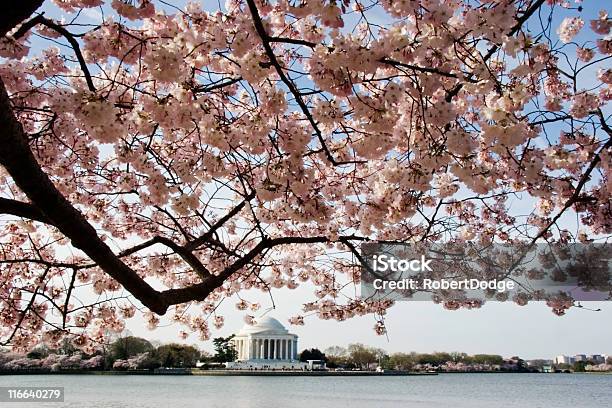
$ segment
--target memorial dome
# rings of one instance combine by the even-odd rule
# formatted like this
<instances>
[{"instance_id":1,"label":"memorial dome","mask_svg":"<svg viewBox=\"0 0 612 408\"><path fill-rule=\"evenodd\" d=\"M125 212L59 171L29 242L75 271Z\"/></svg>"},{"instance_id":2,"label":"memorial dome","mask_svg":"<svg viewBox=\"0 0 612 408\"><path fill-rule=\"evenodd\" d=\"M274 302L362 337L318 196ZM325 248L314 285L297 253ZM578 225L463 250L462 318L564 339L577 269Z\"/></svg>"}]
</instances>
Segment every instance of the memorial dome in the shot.
<instances>
[{"instance_id":1,"label":"memorial dome","mask_svg":"<svg viewBox=\"0 0 612 408\"><path fill-rule=\"evenodd\" d=\"M289 332L277 319L270 317L255 318L255 325L249 325L247 324L240 330L239 335L254 334L264 333L275 334L286 334Z\"/></svg>"}]
</instances>

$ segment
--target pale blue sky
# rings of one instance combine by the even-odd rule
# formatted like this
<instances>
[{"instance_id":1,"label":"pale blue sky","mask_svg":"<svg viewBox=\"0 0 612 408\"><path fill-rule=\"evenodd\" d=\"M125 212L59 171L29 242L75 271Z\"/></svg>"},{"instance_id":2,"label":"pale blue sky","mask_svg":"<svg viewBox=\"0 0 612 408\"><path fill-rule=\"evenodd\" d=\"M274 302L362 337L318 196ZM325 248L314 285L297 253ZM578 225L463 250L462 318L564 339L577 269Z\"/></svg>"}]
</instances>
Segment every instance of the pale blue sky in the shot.
<instances>
[{"instance_id":1,"label":"pale blue sky","mask_svg":"<svg viewBox=\"0 0 612 408\"><path fill-rule=\"evenodd\" d=\"M543 302L534 302L523 308L511 302L505 303L494 302L486 303L481 309L450 311L429 302L399 302L390 309L386 321L389 337L376 335L373 329L375 321L373 316L360 317L341 322L320 320L315 316L307 317L304 326L290 326L287 321L289 317L300 313L303 302L313 299L311 288L302 287L292 291L285 289L273 291L276 308L267 314L276 318L288 327L290 331L300 336L299 349L314 347L323 348L333 345L345 346L350 343L359 342L386 349L391 352L404 351L430 352L435 351L462 351L468 353L495 353L505 356L518 355L524 358L551 358L560 354L612 354L612 302L583 302L584 307L603 309L598 312L581 309L572 309L564 316L555 316ZM235 309L236 299L226 299L218 311L226 317L226 325L220 330L213 330L213 336L226 336L237 332L244 324L244 313ZM162 327L150 332L139 318L128 322L128 328L136 335L165 342L178 341L179 325ZM250 292L246 299L262 302L262 311L271 306L268 294ZM211 342L199 342L194 334L185 342L193 343L206 350L212 350Z\"/></svg>"}]
</instances>

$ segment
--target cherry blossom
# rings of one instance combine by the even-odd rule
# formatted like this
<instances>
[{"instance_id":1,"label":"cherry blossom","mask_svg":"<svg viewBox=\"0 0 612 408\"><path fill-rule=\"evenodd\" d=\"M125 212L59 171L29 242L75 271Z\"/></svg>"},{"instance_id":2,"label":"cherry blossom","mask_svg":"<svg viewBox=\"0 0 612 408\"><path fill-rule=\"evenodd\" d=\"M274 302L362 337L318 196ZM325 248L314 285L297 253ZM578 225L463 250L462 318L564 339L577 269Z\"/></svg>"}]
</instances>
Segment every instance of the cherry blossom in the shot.
<instances>
[{"instance_id":1,"label":"cherry blossom","mask_svg":"<svg viewBox=\"0 0 612 408\"><path fill-rule=\"evenodd\" d=\"M584 25L584 21L578 17L574 17L572 18L565 18L562 22L557 31L559 38L562 42L567 43L571 42L573 38L577 35Z\"/></svg>"},{"instance_id":2,"label":"cherry blossom","mask_svg":"<svg viewBox=\"0 0 612 408\"><path fill-rule=\"evenodd\" d=\"M375 333L386 334L384 316L394 302L360 297L360 245L372 241L400 243L511 242L590 242L612 232L610 159L612 140L609 103L612 98L612 21L603 9L590 21L579 8L557 7L556 1L455 1L427 0L337 1L229 0L224 6L192 1L179 10L164 0L47 0L41 9L24 9L19 21L3 21L0 43L0 199L0 342L23 352L42 342L55 347L65 338L84 352L92 352L133 318L141 318L149 329L172 323L181 339L193 333L205 341L228 320L218 308L225 299L250 325L272 305L251 298L250 293L309 288L313 298L297 299L289 323L301 325L310 317L339 320L372 314ZM559 316L574 305L570 297L540 293L521 293L506 300L522 305L533 300L543 300ZM435 301L448 310L482 307L482 300L438 297ZM562 21L558 27L549 27L547 21Z\"/></svg>"}]
</instances>

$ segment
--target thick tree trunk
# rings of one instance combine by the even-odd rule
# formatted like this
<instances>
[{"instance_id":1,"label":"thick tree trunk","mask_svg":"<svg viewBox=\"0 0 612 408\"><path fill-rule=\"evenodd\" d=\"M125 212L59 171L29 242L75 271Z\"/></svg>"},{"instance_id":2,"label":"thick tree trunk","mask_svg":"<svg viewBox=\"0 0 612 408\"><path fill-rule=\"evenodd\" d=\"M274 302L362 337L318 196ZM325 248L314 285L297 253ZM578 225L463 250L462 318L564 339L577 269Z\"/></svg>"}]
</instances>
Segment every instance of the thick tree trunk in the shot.
<instances>
[{"instance_id":1,"label":"thick tree trunk","mask_svg":"<svg viewBox=\"0 0 612 408\"><path fill-rule=\"evenodd\" d=\"M44 0L4 0L2 3L2 13L0 13L0 37L4 36L15 27L29 17L43 4Z\"/></svg>"}]
</instances>

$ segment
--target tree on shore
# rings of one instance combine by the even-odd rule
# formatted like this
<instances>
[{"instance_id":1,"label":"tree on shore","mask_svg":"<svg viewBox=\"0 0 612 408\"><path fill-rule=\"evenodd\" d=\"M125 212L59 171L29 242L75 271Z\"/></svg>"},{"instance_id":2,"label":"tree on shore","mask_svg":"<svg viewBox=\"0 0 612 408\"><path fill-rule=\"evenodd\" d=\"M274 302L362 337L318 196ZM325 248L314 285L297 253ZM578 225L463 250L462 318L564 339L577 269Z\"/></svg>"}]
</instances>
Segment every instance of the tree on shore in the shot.
<instances>
[{"instance_id":1,"label":"tree on shore","mask_svg":"<svg viewBox=\"0 0 612 408\"><path fill-rule=\"evenodd\" d=\"M587 364L586 362L582 361L576 361L572 366L573 373L574 372L584 372L586 371L585 368Z\"/></svg>"},{"instance_id":2,"label":"tree on shore","mask_svg":"<svg viewBox=\"0 0 612 408\"><path fill-rule=\"evenodd\" d=\"M213 343L215 351L215 355L213 356L213 360L217 362L231 362L236 360L238 356L238 353L231 340L236 336L232 335L228 337L220 337L213 339Z\"/></svg>"},{"instance_id":3,"label":"tree on shore","mask_svg":"<svg viewBox=\"0 0 612 408\"><path fill-rule=\"evenodd\" d=\"M141 313L153 329L164 315L181 326L183 337L193 332L204 341L225 322L215 311L220 302L248 289L293 289L307 283L317 287L313 299L300 299L304 311L289 320L298 325L309 315L342 321L367 314L376 316L375 333L386 334L385 315L393 301L355 297L361 270L360 244L371 241L390 243L458 241L511 242L518 236L527 242L583 242L612 232L610 157L612 138L608 107L612 94L610 19L606 10L587 17L582 7L568 8L562 0L452 1L306 1L230 0L224 8L192 2L178 10L165 0L26 0L9 2L0 19L0 344L27 351L42 341L55 349L64 338L88 354L105 342L106 331L121 332L127 319ZM574 305L572 297L522 292L509 300L521 305L540 298L559 316ZM482 302L447 298L441 293L440 304L449 309L480 307ZM248 323L259 306L242 298L236 303ZM575 231L562 223L565 217L578 221ZM82 12L98 5L103 13Z\"/></svg>"},{"instance_id":4,"label":"tree on shore","mask_svg":"<svg viewBox=\"0 0 612 408\"><path fill-rule=\"evenodd\" d=\"M310 349L306 349L301 352L299 356L299 361L303 362L307 362L309 360L316 360L326 362L327 358L325 354L318 349L316 348L312 348Z\"/></svg>"},{"instance_id":5,"label":"tree on shore","mask_svg":"<svg viewBox=\"0 0 612 408\"><path fill-rule=\"evenodd\" d=\"M121 359L126 360L137 355L153 351L155 349L147 339L131 336L119 337L115 342L111 344L109 356L111 360L111 364L116 360Z\"/></svg>"},{"instance_id":6,"label":"tree on shore","mask_svg":"<svg viewBox=\"0 0 612 408\"><path fill-rule=\"evenodd\" d=\"M331 346L323 350L327 360L327 367L332 369L348 365L348 352L346 348L341 346Z\"/></svg>"},{"instance_id":7,"label":"tree on shore","mask_svg":"<svg viewBox=\"0 0 612 408\"><path fill-rule=\"evenodd\" d=\"M414 352L412 353L392 353L385 367L382 367L386 369L391 369L409 371L414 369L414 367L417 363L417 356Z\"/></svg>"},{"instance_id":8,"label":"tree on shore","mask_svg":"<svg viewBox=\"0 0 612 408\"><path fill-rule=\"evenodd\" d=\"M347 347L349 361L357 367L363 369L367 369L372 364L377 363L379 355L378 354L377 349L358 343L354 344L349 344L348 349Z\"/></svg>"},{"instance_id":9,"label":"tree on shore","mask_svg":"<svg viewBox=\"0 0 612 408\"><path fill-rule=\"evenodd\" d=\"M152 359L158 363L163 367L174 368L182 368L195 367L196 363L200 357L200 352L193 346L172 343L170 344L162 345L160 346L152 352Z\"/></svg>"}]
</instances>

